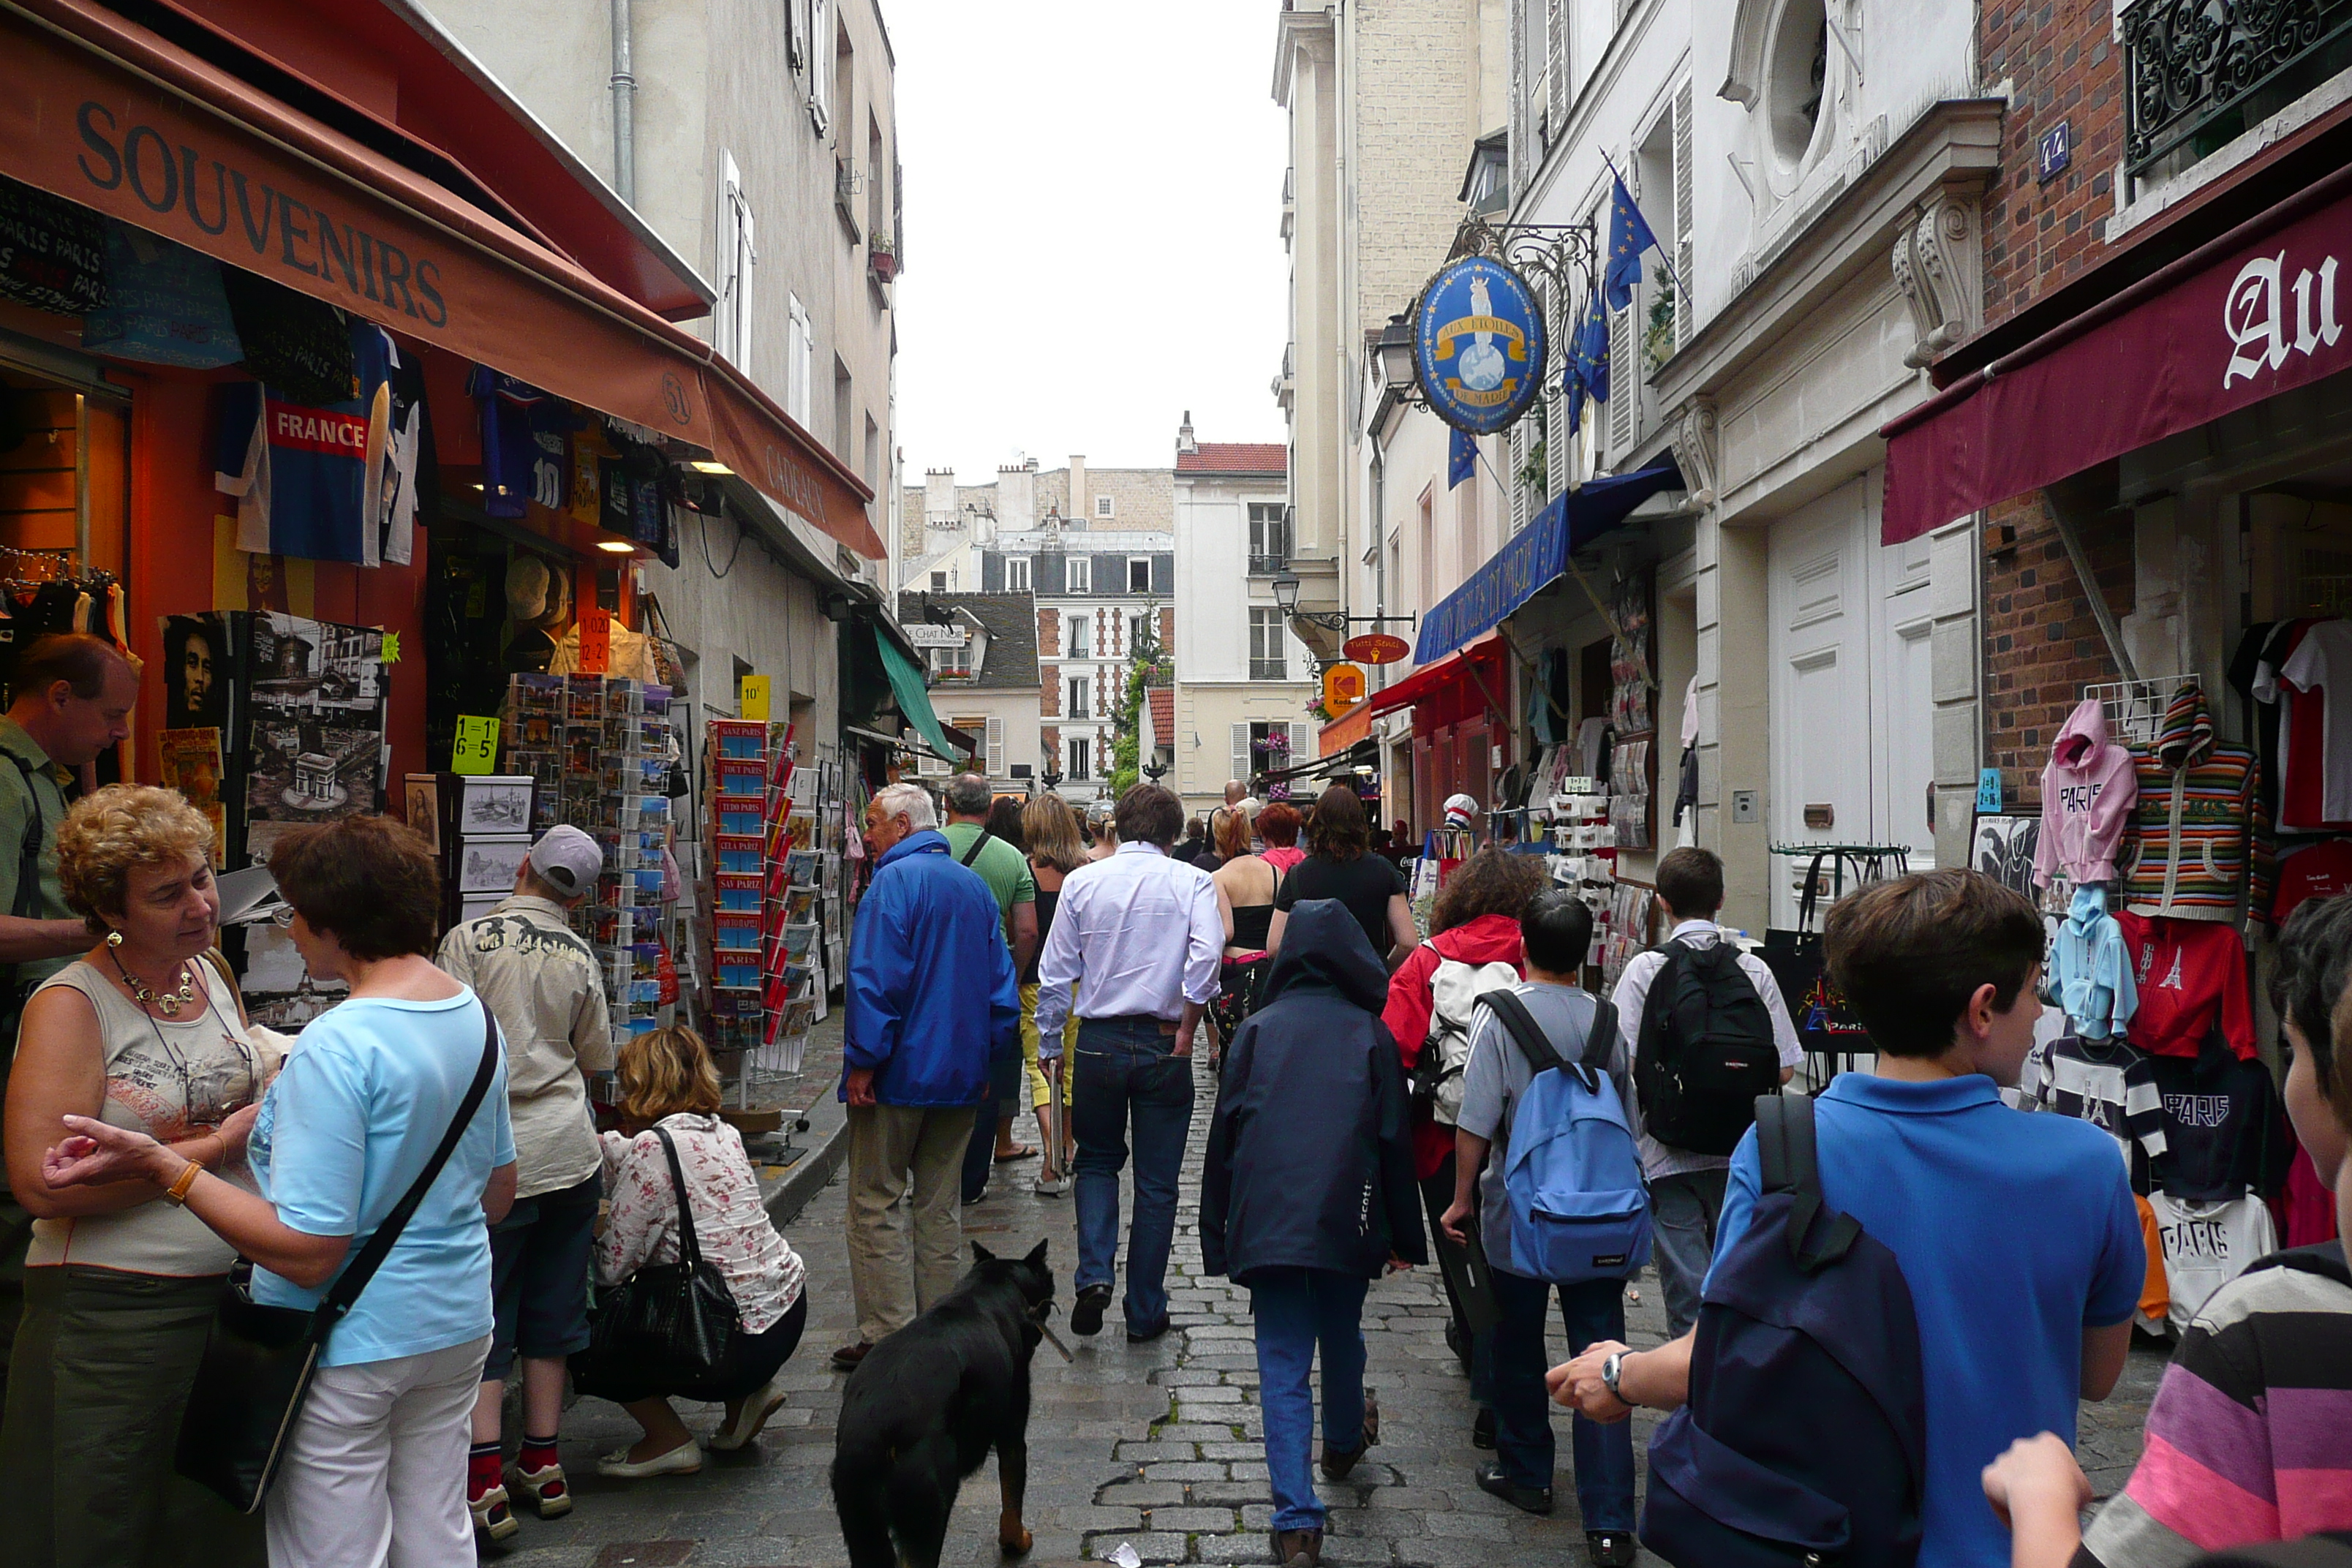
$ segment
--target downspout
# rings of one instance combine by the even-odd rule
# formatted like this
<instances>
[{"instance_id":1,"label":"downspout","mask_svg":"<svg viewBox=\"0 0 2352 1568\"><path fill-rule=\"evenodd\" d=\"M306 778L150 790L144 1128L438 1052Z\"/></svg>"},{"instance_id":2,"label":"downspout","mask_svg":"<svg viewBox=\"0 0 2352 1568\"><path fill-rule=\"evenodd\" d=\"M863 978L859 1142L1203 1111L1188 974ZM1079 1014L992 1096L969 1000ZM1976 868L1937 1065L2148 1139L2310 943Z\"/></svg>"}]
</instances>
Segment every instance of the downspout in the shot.
<instances>
[{"instance_id":1,"label":"downspout","mask_svg":"<svg viewBox=\"0 0 2352 1568\"><path fill-rule=\"evenodd\" d=\"M612 75L609 83L613 97L614 176L614 189L625 203L635 205L634 96L636 85L632 68L632 0L610 0Z\"/></svg>"}]
</instances>

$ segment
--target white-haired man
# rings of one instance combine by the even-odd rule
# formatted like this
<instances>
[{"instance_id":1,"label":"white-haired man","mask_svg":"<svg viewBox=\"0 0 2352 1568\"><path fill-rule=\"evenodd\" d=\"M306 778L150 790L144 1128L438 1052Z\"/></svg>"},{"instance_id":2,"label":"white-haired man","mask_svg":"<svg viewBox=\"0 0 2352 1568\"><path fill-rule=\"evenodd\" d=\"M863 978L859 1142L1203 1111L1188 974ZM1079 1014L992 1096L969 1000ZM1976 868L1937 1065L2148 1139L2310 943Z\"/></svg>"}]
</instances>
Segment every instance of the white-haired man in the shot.
<instances>
[{"instance_id":1,"label":"white-haired man","mask_svg":"<svg viewBox=\"0 0 2352 1568\"><path fill-rule=\"evenodd\" d=\"M877 858L875 873L856 912L848 957L843 1097L847 1104L849 1192L846 1228L858 1339L834 1353L835 1366L854 1368L882 1337L905 1326L952 1288L961 1272L960 1173L977 1106L988 1098L991 1056L1019 1050L1020 991L995 897L981 876L955 862L929 794L901 783L878 791L866 813L866 846Z\"/></svg>"}]
</instances>

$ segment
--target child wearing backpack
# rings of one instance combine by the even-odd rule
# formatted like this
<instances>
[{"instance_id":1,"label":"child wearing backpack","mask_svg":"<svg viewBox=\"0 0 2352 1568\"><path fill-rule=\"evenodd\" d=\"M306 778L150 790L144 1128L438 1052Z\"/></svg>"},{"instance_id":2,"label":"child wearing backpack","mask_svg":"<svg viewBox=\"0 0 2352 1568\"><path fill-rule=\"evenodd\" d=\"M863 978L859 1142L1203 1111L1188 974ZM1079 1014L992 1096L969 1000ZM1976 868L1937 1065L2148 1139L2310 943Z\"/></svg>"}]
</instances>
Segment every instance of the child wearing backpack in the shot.
<instances>
[{"instance_id":1,"label":"child wearing backpack","mask_svg":"<svg viewBox=\"0 0 2352 1568\"><path fill-rule=\"evenodd\" d=\"M1665 942L1629 960L1613 996L1629 1059L1618 1067L1633 1079L1633 1112L1654 1219L1655 1260L1666 1308L1669 1338L1679 1338L1696 1324L1702 1282L1713 1256L1733 1148L1754 1119L1755 1098L1790 1081L1803 1052L1770 969L1726 941L1715 919L1724 898L1723 861L1710 850L1687 846L1666 854L1656 866L1656 898L1671 927Z\"/></svg>"},{"instance_id":2,"label":"child wearing backpack","mask_svg":"<svg viewBox=\"0 0 2352 1568\"><path fill-rule=\"evenodd\" d=\"M1646 1258L1650 1225L1633 1142L1622 1108L1622 1083L1600 1070L1616 1050L1614 1009L1580 989L1578 978L1592 937L1592 915L1572 891L1549 889L1533 899L1520 921L1528 982L1485 994L1474 1031L1456 1122L1455 1189L1440 1226L1459 1245L1474 1222L1482 1237L1498 1318L1489 1339L1496 1458L1475 1474L1480 1488L1530 1513L1550 1512L1555 1451L1544 1386L1545 1319L1555 1290L1570 1344L1622 1340L1624 1331L1623 1281ZM1631 1428L1579 1417L1572 1424L1572 1444L1578 1500L1591 1561L1601 1568L1634 1563L1634 1469Z\"/></svg>"},{"instance_id":3,"label":"child wearing backpack","mask_svg":"<svg viewBox=\"0 0 2352 1568\"><path fill-rule=\"evenodd\" d=\"M1715 1567L1801 1561L1809 1550L1855 1567L2006 1568L2008 1536L1985 1503L1979 1473L2016 1439L2052 1430L2072 1441L2079 1398L2105 1399L2121 1373L2145 1267L2141 1227L2112 1138L2086 1122L2010 1110L1996 1090L2016 1081L2041 1007L2033 984L2045 941L2040 916L2022 896L1976 872L1944 868L1874 885L1838 902L1825 926L1826 962L1879 1054L1874 1075L1841 1074L1817 1100L1769 1100L1774 1143L1768 1162L1756 1128L1738 1146L1696 1331L1653 1352L1600 1342L1549 1374L1555 1398L1598 1420L1623 1419L1634 1403L1676 1411L1654 1439L1643 1539L1670 1561ZM1738 1543L1720 1534L1725 1500L1738 1498ZM1859 1474L1887 1479L1853 1489Z\"/></svg>"}]
</instances>

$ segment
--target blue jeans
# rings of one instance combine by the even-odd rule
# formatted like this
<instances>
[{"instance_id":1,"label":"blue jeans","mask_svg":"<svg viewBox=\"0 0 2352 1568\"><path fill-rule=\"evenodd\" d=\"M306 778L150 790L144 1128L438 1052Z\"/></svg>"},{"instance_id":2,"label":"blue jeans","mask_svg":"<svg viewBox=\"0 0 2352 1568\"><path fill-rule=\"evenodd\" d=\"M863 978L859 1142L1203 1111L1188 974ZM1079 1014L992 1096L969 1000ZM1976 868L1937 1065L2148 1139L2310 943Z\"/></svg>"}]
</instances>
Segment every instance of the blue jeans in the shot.
<instances>
[{"instance_id":1,"label":"blue jeans","mask_svg":"<svg viewBox=\"0 0 2352 1568\"><path fill-rule=\"evenodd\" d=\"M1286 1268L1254 1271L1250 1277L1265 1454L1276 1510L1270 1528L1278 1531L1323 1529L1327 1510L1314 1490L1312 1463L1314 1405L1308 1378L1320 1343L1325 1442L1337 1448L1354 1449L1361 1445L1366 1405L1363 1383L1366 1351L1360 1321L1369 1280L1328 1270Z\"/></svg>"},{"instance_id":2,"label":"blue jeans","mask_svg":"<svg viewBox=\"0 0 2352 1568\"><path fill-rule=\"evenodd\" d=\"M1162 1033L1156 1018L1082 1019L1076 1044L1071 1121L1078 1152L1074 1162L1079 1257L1074 1289L1113 1283L1119 1205L1119 1173L1128 1162L1130 1111L1134 1149L1134 1194L1129 1239L1125 1319L1130 1330L1148 1332L1165 1323L1169 1312L1164 1279L1171 1247L1181 1165L1192 1120L1194 1094L1191 1059L1172 1056L1175 1037Z\"/></svg>"},{"instance_id":3,"label":"blue jeans","mask_svg":"<svg viewBox=\"0 0 2352 1568\"><path fill-rule=\"evenodd\" d=\"M1600 1340L1624 1340L1623 1281L1612 1279L1556 1286L1495 1268L1490 1272L1499 1316L1492 1336L1493 1402L1496 1424L1496 1448L1507 1476L1515 1486L1551 1488L1556 1453L1546 1385L1545 1318L1551 1294L1557 1290L1569 1344L1575 1352ZM1585 1531L1631 1531L1634 1527L1635 1471L1631 1423L1601 1426L1579 1415L1572 1417L1572 1449L1579 1504Z\"/></svg>"},{"instance_id":4,"label":"blue jeans","mask_svg":"<svg viewBox=\"0 0 2352 1568\"><path fill-rule=\"evenodd\" d=\"M1717 1168L1660 1177L1650 1183L1654 1224L1654 1251L1667 1314L1669 1340L1679 1338L1695 1326L1727 1191L1728 1169Z\"/></svg>"},{"instance_id":5,"label":"blue jeans","mask_svg":"<svg viewBox=\"0 0 2352 1568\"><path fill-rule=\"evenodd\" d=\"M1024 1057L1017 1044L1011 1050L992 1058L989 1087L990 1099L979 1106L961 1173L961 1200L966 1205L979 1202L992 1173L1000 1119L1010 1120L1018 1114Z\"/></svg>"}]
</instances>

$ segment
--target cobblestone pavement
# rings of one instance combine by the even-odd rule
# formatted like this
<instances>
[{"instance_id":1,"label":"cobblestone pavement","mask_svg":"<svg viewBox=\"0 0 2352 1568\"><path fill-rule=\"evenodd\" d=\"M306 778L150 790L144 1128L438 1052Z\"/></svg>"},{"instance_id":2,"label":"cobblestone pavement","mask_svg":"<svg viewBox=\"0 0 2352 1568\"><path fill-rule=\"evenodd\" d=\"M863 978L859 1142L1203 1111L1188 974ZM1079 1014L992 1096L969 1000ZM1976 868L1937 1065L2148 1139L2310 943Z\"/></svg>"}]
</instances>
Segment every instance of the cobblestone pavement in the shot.
<instances>
[{"instance_id":1,"label":"cobblestone pavement","mask_svg":"<svg viewBox=\"0 0 2352 1568\"><path fill-rule=\"evenodd\" d=\"M1042 1345L1036 1357L1027 1514L1038 1565L1105 1559L1124 1541L1147 1563L1265 1563L1271 1505L1262 1453L1247 1292L1200 1273L1196 1230L1199 1167L1215 1086L1202 1065L1171 1279L1173 1331L1150 1345L1126 1344L1115 1310L1104 1334L1073 1343L1073 1364ZM505 1557L517 1568L821 1567L845 1563L826 1479L843 1381L825 1358L853 1335L843 1236L844 1188L837 1178L786 1231L807 1261L812 1325L784 1378L791 1395L751 1453L710 1455L699 1475L628 1483L596 1477L593 1458L636 1436L635 1426L613 1405L584 1400L567 1413L562 1454L578 1498L572 1516L547 1523L528 1515ZM1380 1394L1383 1440L1346 1482L1322 1489L1331 1510L1327 1562L1471 1568L1488 1563L1582 1564L1565 1412L1554 1412L1560 1433L1556 1516L1543 1521L1518 1513L1475 1487L1466 1381L1444 1346L1443 1291L1433 1268L1376 1281L1367 1300L1368 1384ZM1059 1283L1057 1325L1066 1318L1075 1249L1072 1200L1033 1194L1034 1161L1002 1167L989 1194L964 1212L966 1235L996 1251L1021 1252L1045 1237ZM2119 1486L2139 1452L2140 1430L2164 1353L2138 1348L2113 1400L2084 1409L2082 1456L2102 1497ZM946 1562L992 1564L997 1488L992 1460L963 1487ZM1644 1273L1628 1310L1634 1344L1662 1340L1664 1317L1654 1277ZM688 1425L704 1435L718 1423L716 1406L684 1406ZM1637 1447L1645 1444L1654 1418L1637 1416ZM1553 1353L1566 1357L1555 1318Z\"/></svg>"}]
</instances>

